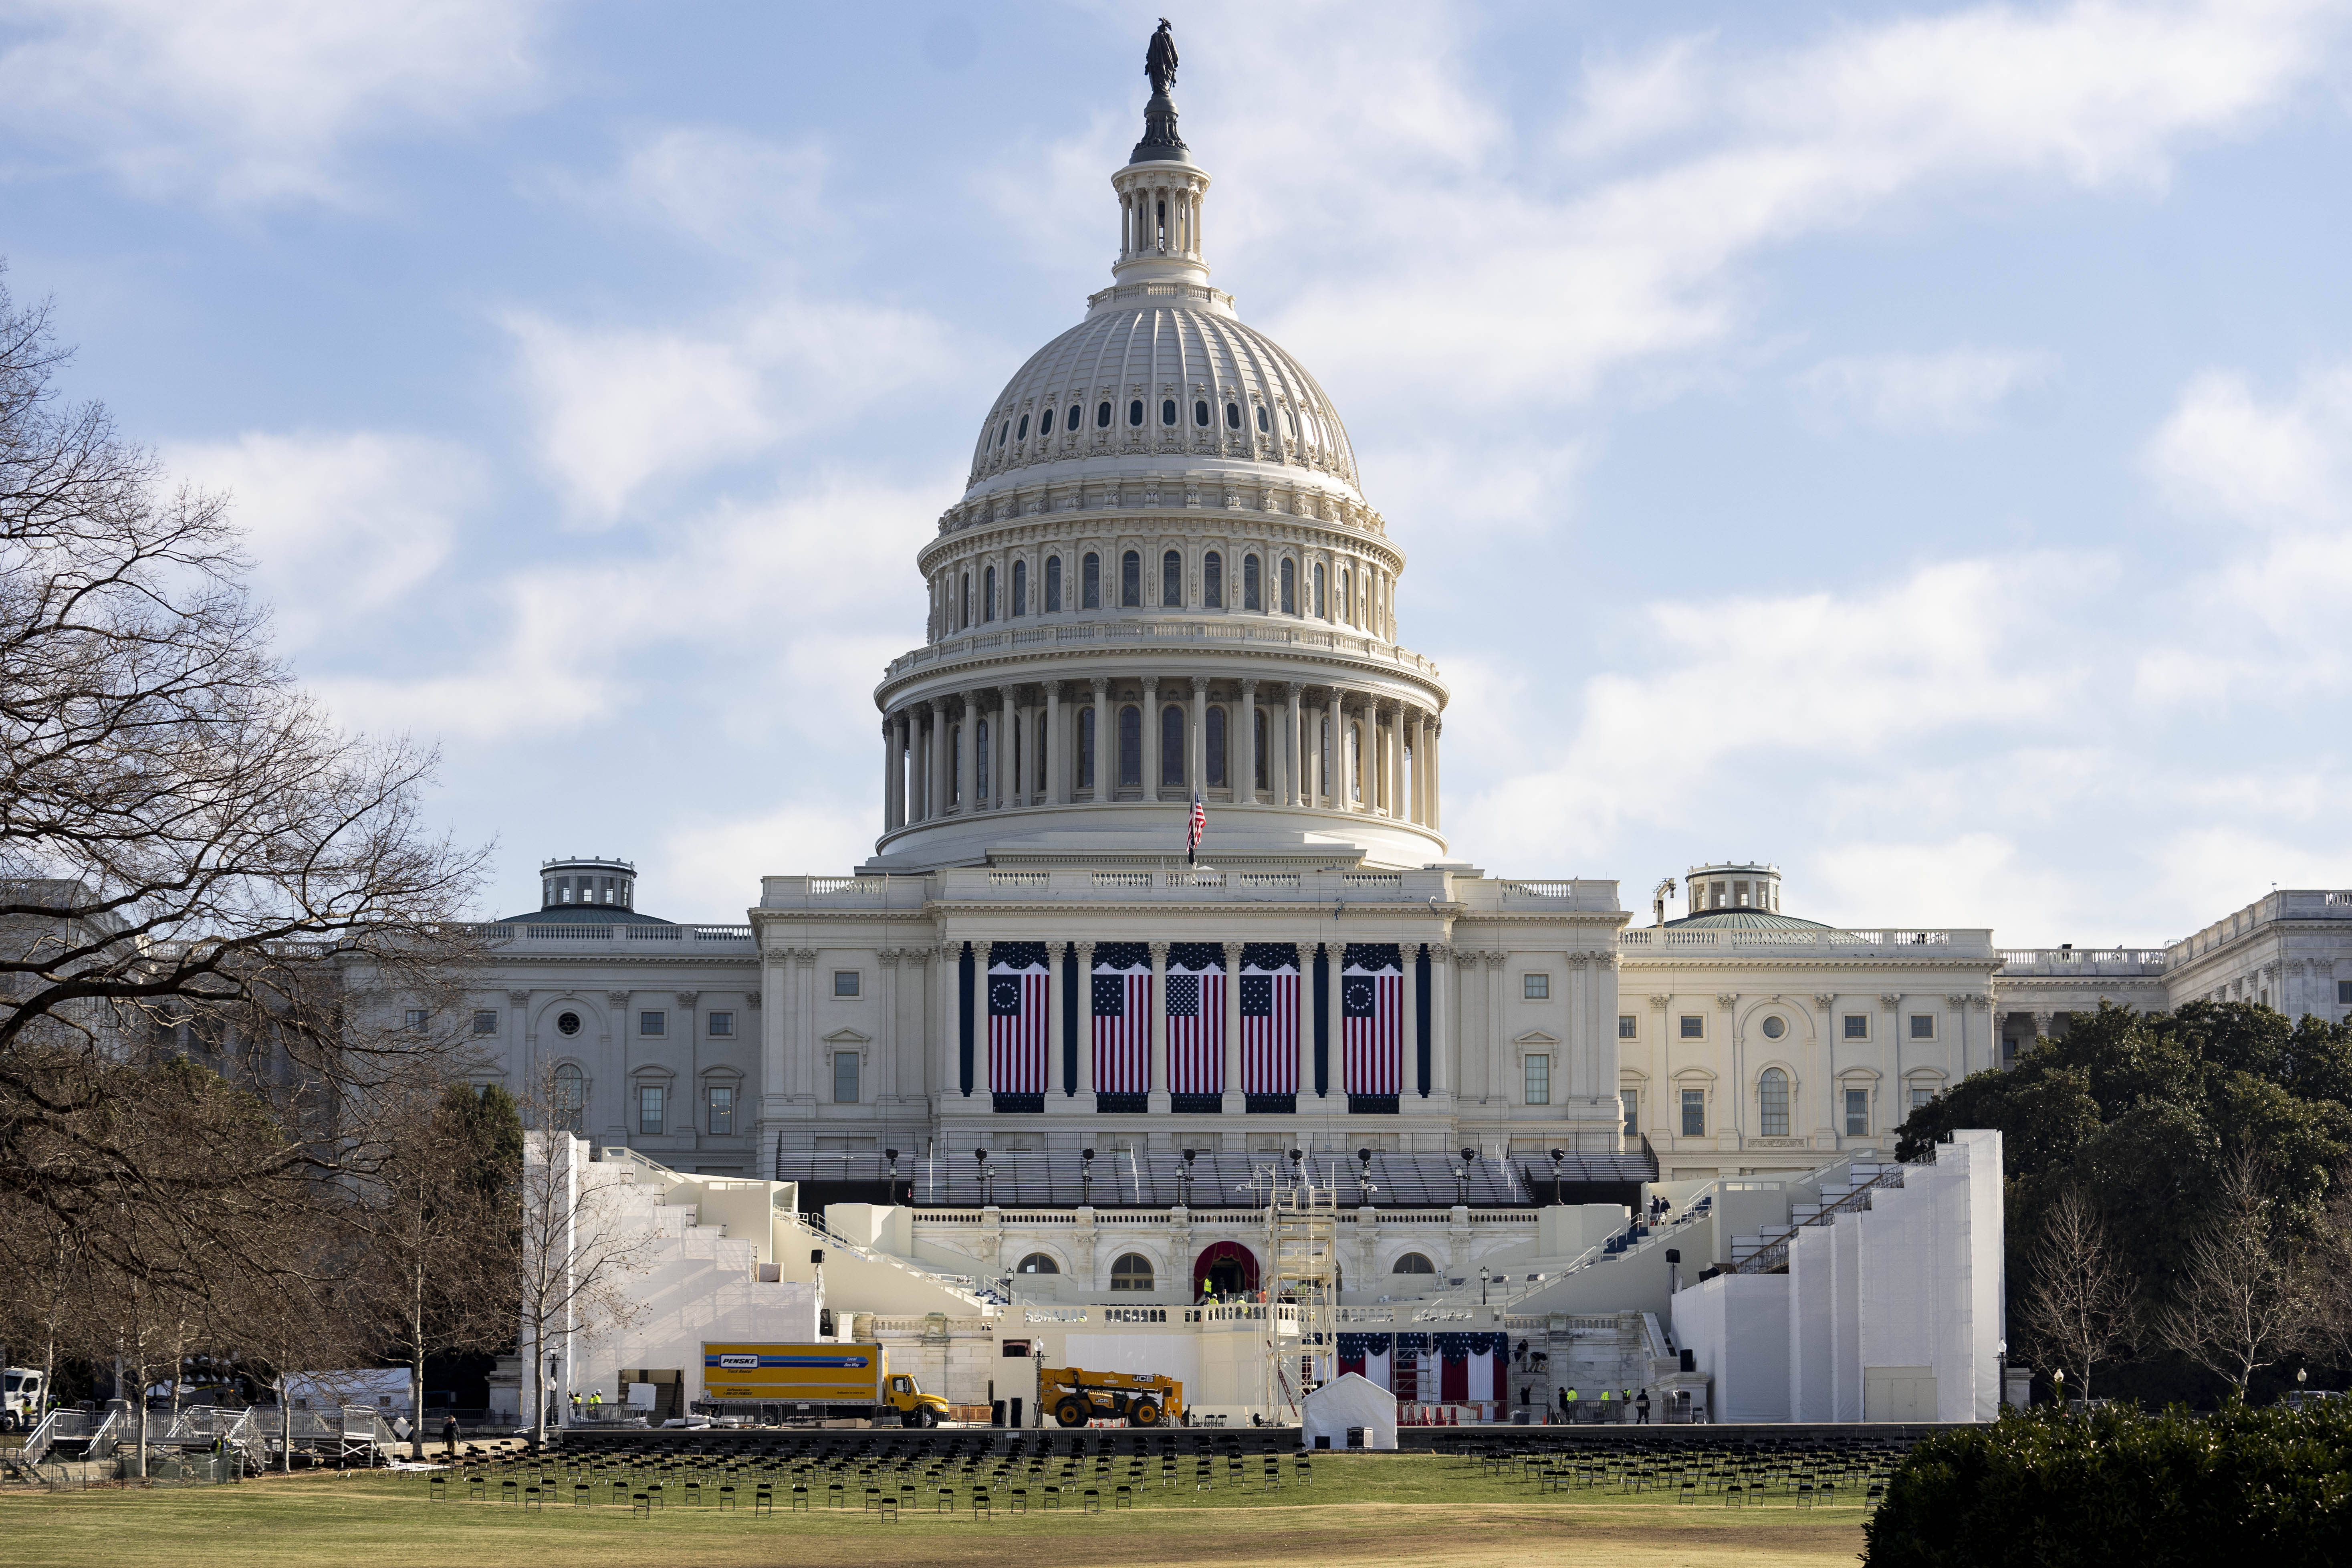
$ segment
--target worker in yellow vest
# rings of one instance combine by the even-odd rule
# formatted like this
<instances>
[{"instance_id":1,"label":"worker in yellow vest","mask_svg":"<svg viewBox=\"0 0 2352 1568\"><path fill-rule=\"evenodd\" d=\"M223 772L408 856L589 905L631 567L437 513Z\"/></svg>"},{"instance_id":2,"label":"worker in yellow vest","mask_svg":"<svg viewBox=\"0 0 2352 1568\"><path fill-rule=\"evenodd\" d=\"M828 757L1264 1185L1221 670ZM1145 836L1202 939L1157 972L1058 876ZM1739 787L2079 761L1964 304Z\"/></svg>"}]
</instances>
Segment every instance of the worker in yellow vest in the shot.
<instances>
[{"instance_id":1,"label":"worker in yellow vest","mask_svg":"<svg viewBox=\"0 0 2352 1568\"><path fill-rule=\"evenodd\" d=\"M1604 1425L1612 1419L1612 1393L1605 1386L1601 1396L1602 1409L1599 1419Z\"/></svg>"}]
</instances>

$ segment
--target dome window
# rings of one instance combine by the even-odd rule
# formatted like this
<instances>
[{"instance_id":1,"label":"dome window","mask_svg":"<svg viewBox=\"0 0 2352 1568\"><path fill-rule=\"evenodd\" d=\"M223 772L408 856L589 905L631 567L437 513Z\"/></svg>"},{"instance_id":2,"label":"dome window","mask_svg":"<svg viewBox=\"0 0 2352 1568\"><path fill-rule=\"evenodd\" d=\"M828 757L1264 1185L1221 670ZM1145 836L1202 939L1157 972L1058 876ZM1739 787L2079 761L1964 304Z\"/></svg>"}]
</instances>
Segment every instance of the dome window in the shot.
<instances>
[{"instance_id":1,"label":"dome window","mask_svg":"<svg viewBox=\"0 0 2352 1568\"><path fill-rule=\"evenodd\" d=\"M1123 553L1121 563L1121 607L1140 607L1140 560L1139 552L1129 551Z\"/></svg>"},{"instance_id":2,"label":"dome window","mask_svg":"<svg viewBox=\"0 0 2352 1568\"><path fill-rule=\"evenodd\" d=\"M1029 416L1025 414L1019 419L1018 433L1015 439L1024 440L1027 438L1031 421Z\"/></svg>"},{"instance_id":3,"label":"dome window","mask_svg":"<svg viewBox=\"0 0 2352 1568\"><path fill-rule=\"evenodd\" d=\"M1008 420L1000 426L996 445L1001 448L1005 444L1010 429L1011 422Z\"/></svg>"},{"instance_id":4,"label":"dome window","mask_svg":"<svg viewBox=\"0 0 2352 1568\"><path fill-rule=\"evenodd\" d=\"M1261 577L1261 560L1255 553L1245 556L1243 565L1243 608L1251 612L1262 609Z\"/></svg>"},{"instance_id":5,"label":"dome window","mask_svg":"<svg viewBox=\"0 0 2352 1568\"><path fill-rule=\"evenodd\" d=\"M995 566L992 564L984 569L982 607L982 619L983 623L993 621L996 617L996 604L997 574Z\"/></svg>"},{"instance_id":6,"label":"dome window","mask_svg":"<svg viewBox=\"0 0 2352 1568\"><path fill-rule=\"evenodd\" d=\"M1225 405L1225 415L1226 424L1229 428L1237 429L1241 428L1242 423L1238 404L1229 401Z\"/></svg>"},{"instance_id":7,"label":"dome window","mask_svg":"<svg viewBox=\"0 0 2352 1568\"><path fill-rule=\"evenodd\" d=\"M1227 713L1223 706L1210 706L1206 711L1204 742L1206 783L1211 787L1227 786Z\"/></svg>"},{"instance_id":8,"label":"dome window","mask_svg":"<svg viewBox=\"0 0 2352 1568\"><path fill-rule=\"evenodd\" d=\"M1101 607L1101 575L1099 556L1093 552L1087 552L1083 556L1081 568L1082 581L1081 608L1095 609Z\"/></svg>"},{"instance_id":9,"label":"dome window","mask_svg":"<svg viewBox=\"0 0 2352 1568\"><path fill-rule=\"evenodd\" d=\"M1206 427L1211 422L1209 406L1205 400L1196 399L1194 406L1194 418L1196 426Z\"/></svg>"},{"instance_id":10,"label":"dome window","mask_svg":"<svg viewBox=\"0 0 2352 1568\"><path fill-rule=\"evenodd\" d=\"M1204 557L1203 604L1204 607L1223 608L1223 563L1221 553L1210 551Z\"/></svg>"},{"instance_id":11,"label":"dome window","mask_svg":"<svg viewBox=\"0 0 2352 1568\"><path fill-rule=\"evenodd\" d=\"M1080 405L1075 403L1066 408L1065 426L1066 431L1074 433L1079 429L1082 417L1082 410Z\"/></svg>"},{"instance_id":12,"label":"dome window","mask_svg":"<svg viewBox=\"0 0 2352 1568\"><path fill-rule=\"evenodd\" d=\"M1017 560L1013 563L1011 576L1011 598L1009 611L1011 616L1017 617L1024 616L1027 612L1028 587L1026 561Z\"/></svg>"},{"instance_id":13,"label":"dome window","mask_svg":"<svg viewBox=\"0 0 2352 1568\"><path fill-rule=\"evenodd\" d=\"M1096 417L1097 428L1108 428L1112 421L1112 405L1108 400L1104 400L1098 405Z\"/></svg>"},{"instance_id":14,"label":"dome window","mask_svg":"<svg viewBox=\"0 0 2352 1568\"><path fill-rule=\"evenodd\" d=\"M1139 398L1130 402L1128 423L1131 426L1139 426L1143 423L1144 414L1144 405Z\"/></svg>"},{"instance_id":15,"label":"dome window","mask_svg":"<svg viewBox=\"0 0 2352 1568\"><path fill-rule=\"evenodd\" d=\"M1162 567L1161 603L1163 606L1179 607L1182 606L1182 565L1181 554L1172 549L1163 554Z\"/></svg>"},{"instance_id":16,"label":"dome window","mask_svg":"<svg viewBox=\"0 0 2352 1568\"><path fill-rule=\"evenodd\" d=\"M1046 613L1058 613L1062 608L1062 584L1063 570L1062 558L1056 555L1047 557L1045 564L1043 610Z\"/></svg>"},{"instance_id":17,"label":"dome window","mask_svg":"<svg viewBox=\"0 0 2352 1568\"><path fill-rule=\"evenodd\" d=\"M1129 703L1120 709L1118 717L1118 784L1122 787L1140 787L1142 780L1141 766L1141 712L1139 707Z\"/></svg>"},{"instance_id":18,"label":"dome window","mask_svg":"<svg viewBox=\"0 0 2352 1568\"><path fill-rule=\"evenodd\" d=\"M1187 755L1184 710L1174 702L1163 706L1160 717L1160 776L1157 783L1161 786L1181 786L1186 783Z\"/></svg>"},{"instance_id":19,"label":"dome window","mask_svg":"<svg viewBox=\"0 0 2352 1568\"><path fill-rule=\"evenodd\" d=\"M1177 406L1174 399L1165 399L1162 404L1161 417L1163 426L1174 426L1177 422Z\"/></svg>"},{"instance_id":20,"label":"dome window","mask_svg":"<svg viewBox=\"0 0 2352 1568\"><path fill-rule=\"evenodd\" d=\"M1262 405L1255 409L1255 417L1257 428L1262 434L1270 432L1271 425L1267 409Z\"/></svg>"}]
</instances>

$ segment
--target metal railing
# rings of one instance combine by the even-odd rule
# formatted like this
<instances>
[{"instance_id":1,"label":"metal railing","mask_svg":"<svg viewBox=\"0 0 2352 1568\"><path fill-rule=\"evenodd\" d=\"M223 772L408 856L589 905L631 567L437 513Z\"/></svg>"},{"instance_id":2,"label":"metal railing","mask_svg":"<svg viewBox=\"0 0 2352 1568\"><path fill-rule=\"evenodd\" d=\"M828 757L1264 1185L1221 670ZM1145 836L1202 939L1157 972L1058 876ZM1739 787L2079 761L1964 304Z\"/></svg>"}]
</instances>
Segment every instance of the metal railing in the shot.
<instances>
[{"instance_id":1,"label":"metal railing","mask_svg":"<svg viewBox=\"0 0 2352 1568\"><path fill-rule=\"evenodd\" d=\"M1731 1259L1722 1266L1727 1274L1765 1274L1787 1265L1790 1244L1805 1228L1830 1224L1839 1214L1865 1212L1871 1205L1870 1195L1879 1190L1902 1188L1907 1165L1897 1163L1883 1166L1877 1174L1832 1201L1822 1204L1814 1213L1790 1225L1784 1232L1769 1237L1747 1257ZM1933 1163L1932 1145L1912 1163Z\"/></svg>"}]
</instances>

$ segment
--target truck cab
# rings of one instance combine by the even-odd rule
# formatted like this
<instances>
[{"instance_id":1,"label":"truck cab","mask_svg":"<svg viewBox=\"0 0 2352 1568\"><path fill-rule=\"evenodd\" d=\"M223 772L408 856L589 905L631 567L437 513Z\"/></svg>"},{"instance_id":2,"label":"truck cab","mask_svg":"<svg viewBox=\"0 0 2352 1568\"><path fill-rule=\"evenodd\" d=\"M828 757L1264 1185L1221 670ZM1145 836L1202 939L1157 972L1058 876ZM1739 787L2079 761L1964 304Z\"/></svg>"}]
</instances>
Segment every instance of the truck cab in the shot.
<instances>
[{"instance_id":1,"label":"truck cab","mask_svg":"<svg viewBox=\"0 0 2352 1568\"><path fill-rule=\"evenodd\" d=\"M43 1371L37 1369L11 1367L5 1370L5 1391L0 1393L0 1431L12 1433L28 1430L39 1423L47 1405Z\"/></svg>"},{"instance_id":2,"label":"truck cab","mask_svg":"<svg viewBox=\"0 0 2352 1568\"><path fill-rule=\"evenodd\" d=\"M921 1392L913 1375L906 1373L887 1373L883 1380L881 1405L883 1413L895 1412L903 1426L934 1426L950 1415L950 1406L944 1399Z\"/></svg>"}]
</instances>

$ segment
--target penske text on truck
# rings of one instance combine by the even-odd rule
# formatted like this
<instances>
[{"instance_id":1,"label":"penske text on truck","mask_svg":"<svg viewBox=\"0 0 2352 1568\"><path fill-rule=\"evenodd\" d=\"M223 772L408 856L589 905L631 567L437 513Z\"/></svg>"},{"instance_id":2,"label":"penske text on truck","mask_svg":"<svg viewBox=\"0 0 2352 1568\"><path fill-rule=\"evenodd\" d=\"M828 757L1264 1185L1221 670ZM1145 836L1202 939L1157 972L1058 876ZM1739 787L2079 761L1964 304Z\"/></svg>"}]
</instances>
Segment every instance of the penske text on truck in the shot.
<instances>
[{"instance_id":1,"label":"penske text on truck","mask_svg":"<svg viewBox=\"0 0 2352 1568\"><path fill-rule=\"evenodd\" d=\"M703 1397L709 1403L782 1406L786 1415L895 1419L907 1426L932 1426L950 1414L946 1401L922 1392L909 1373L890 1374L884 1348L871 1343L703 1343Z\"/></svg>"}]
</instances>

